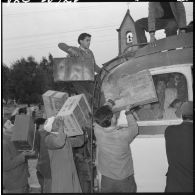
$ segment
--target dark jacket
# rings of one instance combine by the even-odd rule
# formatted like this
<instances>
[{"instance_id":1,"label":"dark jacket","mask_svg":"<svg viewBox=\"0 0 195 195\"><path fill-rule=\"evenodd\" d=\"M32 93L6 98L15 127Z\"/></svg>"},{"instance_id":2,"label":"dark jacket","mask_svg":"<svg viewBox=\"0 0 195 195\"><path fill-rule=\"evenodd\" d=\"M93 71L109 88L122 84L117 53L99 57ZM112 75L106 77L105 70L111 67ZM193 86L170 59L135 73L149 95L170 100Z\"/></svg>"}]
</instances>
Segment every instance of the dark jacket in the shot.
<instances>
[{"instance_id":1,"label":"dark jacket","mask_svg":"<svg viewBox=\"0 0 195 195\"><path fill-rule=\"evenodd\" d=\"M36 169L41 173L44 178L51 178L51 173L50 162L49 155L47 147L45 143L45 137L49 134L46 131L42 130L36 132L35 143L35 149L38 154L38 159Z\"/></svg>"},{"instance_id":2,"label":"dark jacket","mask_svg":"<svg viewBox=\"0 0 195 195\"><path fill-rule=\"evenodd\" d=\"M28 166L27 162L25 162L24 156L19 153L16 149L14 145L10 139L11 139L10 136L4 135L3 136L3 183L6 190L13 190L22 188L26 186L28 182L28 178L29 174L28 170Z\"/></svg>"},{"instance_id":3,"label":"dark jacket","mask_svg":"<svg viewBox=\"0 0 195 195\"><path fill-rule=\"evenodd\" d=\"M167 175L166 192L192 192L193 190L193 123L191 122L183 122L182 124L168 127L167 128L165 132L166 150L168 162L168 166L169 164Z\"/></svg>"},{"instance_id":4,"label":"dark jacket","mask_svg":"<svg viewBox=\"0 0 195 195\"><path fill-rule=\"evenodd\" d=\"M160 3L161 2L149 2L149 8L148 25L148 31L155 31L155 20L156 18L160 18L164 15L164 11L161 6ZM169 2L171 9L173 13L175 19L177 23L179 28L185 28L186 26L186 14L184 6L182 2Z\"/></svg>"}]
</instances>

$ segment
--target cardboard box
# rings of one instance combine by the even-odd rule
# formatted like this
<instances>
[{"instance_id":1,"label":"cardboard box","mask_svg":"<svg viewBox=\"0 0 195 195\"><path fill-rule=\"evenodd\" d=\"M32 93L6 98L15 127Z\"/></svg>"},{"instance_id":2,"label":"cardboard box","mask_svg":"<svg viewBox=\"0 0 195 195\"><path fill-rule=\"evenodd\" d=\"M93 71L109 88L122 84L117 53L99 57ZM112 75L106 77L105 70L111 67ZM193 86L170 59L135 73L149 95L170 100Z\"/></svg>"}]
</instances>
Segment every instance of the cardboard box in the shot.
<instances>
[{"instance_id":1,"label":"cardboard box","mask_svg":"<svg viewBox=\"0 0 195 195\"><path fill-rule=\"evenodd\" d=\"M127 105L134 104L141 105L158 101L158 100L155 88L152 77L149 71L148 70L144 70L131 75L127 74L128 75L121 75L121 78L112 82L107 81L109 82L104 83L102 87L104 92L105 98L106 100L109 99L115 100L115 105L113 108L114 111L119 111L125 109Z\"/></svg>"},{"instance_id":2,"label":"cardboard box","mask_svg":"<svg viewBox=\"0 0 195 195\"><path fill-rule=\"evenodd\" d=\"M12 140L17 150L33 150L34 148L35 130L35 125L34 125L32 117L28 115L16 115L12 137L11 141Z\"/></svg>"},{"instance_id":3,"label":"cardboard box","mask_svg":"<svg viewBox=\"0 0 195 195\"><path fill-rule=\"evenodd\" d=\"M82 127L84 127L91 123L91 116L90 118L91 109L84 94L80 94L80 95L73 96L68 98L59 112L58 111L57 117L61 118L63 120L64 124L64 131L69 137L71 136L82 135L83 133Z\"/></svg>"},{"instance_id":4,"label":"cardboard box","mask_svg":"<svg viewBox=\"0 0 195 195\"><path fill-rule=\"evenodd\" d=\"M60 110L67 99L68 97L68 93L64 92L55 91L51 90L49 90L42 95L45 108L45 110L47 118L52 117L50 116L55 116L59 111Z\"/></svg>"}]
</instances>

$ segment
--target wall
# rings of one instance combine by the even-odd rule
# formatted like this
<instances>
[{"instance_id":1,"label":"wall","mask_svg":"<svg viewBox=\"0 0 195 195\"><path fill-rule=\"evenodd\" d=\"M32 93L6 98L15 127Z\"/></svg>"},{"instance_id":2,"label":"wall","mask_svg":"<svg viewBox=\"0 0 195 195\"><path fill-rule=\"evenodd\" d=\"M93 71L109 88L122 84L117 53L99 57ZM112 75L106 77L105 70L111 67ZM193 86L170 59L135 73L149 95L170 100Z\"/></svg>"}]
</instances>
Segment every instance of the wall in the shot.
<instances>
[{"instance_id":1,"label":"wall","mask_svg":"<svg viewBox=\"0 0 195 195\"><path fill-rule=\"evenodd\" d=\"M140 137L136 138L132 143L131 146L132 154L133 158L134 166L135 179L137 184L137 192L164 192L165 187L166 183L166 174L168 166L167 161L165 146L165 142L164 135L160 135L162 136Z\"/></svg>"}]
</instances>

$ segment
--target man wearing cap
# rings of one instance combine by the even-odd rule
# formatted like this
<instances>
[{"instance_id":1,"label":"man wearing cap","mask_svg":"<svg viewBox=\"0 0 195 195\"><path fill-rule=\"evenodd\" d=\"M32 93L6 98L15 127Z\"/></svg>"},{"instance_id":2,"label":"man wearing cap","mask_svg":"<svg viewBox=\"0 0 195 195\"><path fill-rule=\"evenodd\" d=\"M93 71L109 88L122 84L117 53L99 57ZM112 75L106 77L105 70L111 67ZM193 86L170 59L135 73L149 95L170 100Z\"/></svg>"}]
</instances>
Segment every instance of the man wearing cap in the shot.
<instances>
[{"instance_id":1,"label":"man wearing cap","mask_svg":"<svg viewBox=\"0 0 195 195\"><path fill-rule=\"evenodd\" d=\"M167 154L168 164L168 168L165 192L193 192L193 103L188 101L189 102L185 102L177 109L176 114L178 117L182 116L183 120L182 124L176 125L172 125L168 127L165 131L166 152Z\"/></svg>"}]
</instances>

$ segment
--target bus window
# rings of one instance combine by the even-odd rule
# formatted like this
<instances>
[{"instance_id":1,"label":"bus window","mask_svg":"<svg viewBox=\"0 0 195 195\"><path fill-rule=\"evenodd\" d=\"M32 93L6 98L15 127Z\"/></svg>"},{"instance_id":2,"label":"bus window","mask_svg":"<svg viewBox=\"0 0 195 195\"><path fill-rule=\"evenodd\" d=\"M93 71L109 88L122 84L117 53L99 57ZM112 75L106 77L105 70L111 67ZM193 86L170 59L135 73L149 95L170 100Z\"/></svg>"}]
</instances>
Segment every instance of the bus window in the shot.
<instances>
[{"instance_id":1,"label":"bus window","mask_svg":"<svg viewBox=\"0 0 195 195\"><path fill-rule=\"evenodd\" d=\"M158 102L156 102L144 105L137 108L136 112L140 121L155 120L177 119L175 112L178 106L180 106L182 102L188 100L188 96L187 83L186 79L184 75L180 73L168 73L164 74L152 75L158 99Z\"/></svg>"}]
</instances>

